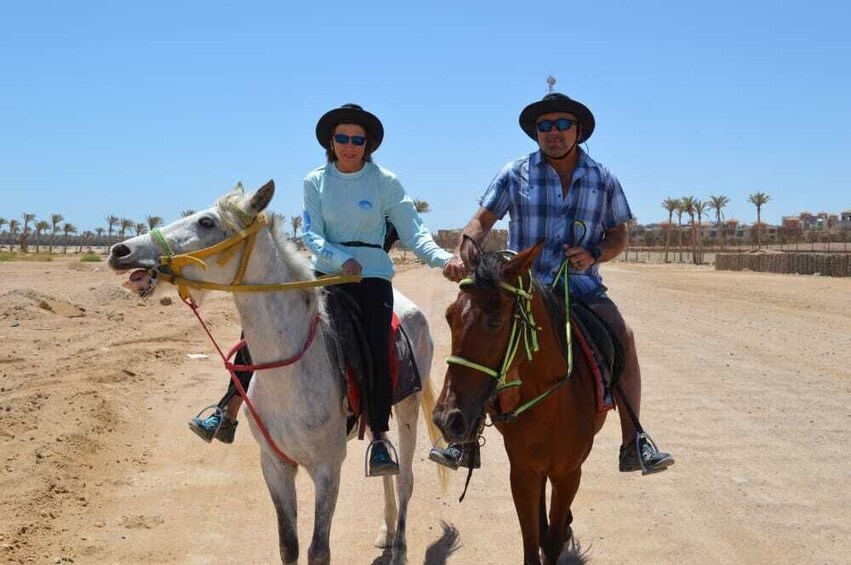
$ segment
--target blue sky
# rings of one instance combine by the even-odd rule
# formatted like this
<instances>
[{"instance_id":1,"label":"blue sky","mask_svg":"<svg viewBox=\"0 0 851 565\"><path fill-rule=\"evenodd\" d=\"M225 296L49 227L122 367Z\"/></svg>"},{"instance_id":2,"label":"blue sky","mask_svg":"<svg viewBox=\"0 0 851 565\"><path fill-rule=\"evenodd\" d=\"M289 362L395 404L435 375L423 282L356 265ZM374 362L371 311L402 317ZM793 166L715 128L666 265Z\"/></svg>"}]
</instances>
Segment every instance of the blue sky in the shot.
<instances>
[{"instance_id":1,"label":"blue sky","mask_svg":"<svg viewBox=\"0 0 851 565\"><path fill-rule=\"evenodd\" d=\"M502 164L536 148L516 124L521 108L545 94L547 75L557 77L557 89L589 105L598 123L587 150L620 178L639 223L661 221L666 215L660 204L665 197L728 195L727 217L753 223L756 214L746 197L759 189L772 197L762 213L771 224L803 210L837 212L851 208L851 39L847 29L851 11L847 2L774 3L765 1L673 2L476 2L158 2L0 0L0 216L9 219L33 212L40 220L58 212L81 230L103 226L109 213L143 222L147 214L175 220L180 210L205 208L239 180L251 189L274 177L278 190L272 208L288 216L301 213L301 178L325 158L313 134L319 115L346 102L357 102L383 119L387 135L374 160L398 174L410 195L430 202L433 211L423 217L431 229L462 227L476 209L479 197Z\"/></svg>"}]
</instances>

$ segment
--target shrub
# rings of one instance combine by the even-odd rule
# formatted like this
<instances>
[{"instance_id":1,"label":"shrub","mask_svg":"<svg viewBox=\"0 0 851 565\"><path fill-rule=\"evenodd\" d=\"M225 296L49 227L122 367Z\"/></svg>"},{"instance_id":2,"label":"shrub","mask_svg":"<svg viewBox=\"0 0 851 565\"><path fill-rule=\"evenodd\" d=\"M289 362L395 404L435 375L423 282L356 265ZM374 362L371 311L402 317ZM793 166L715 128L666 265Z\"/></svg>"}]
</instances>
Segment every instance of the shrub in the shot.
<instances>
[{"instance_id":1,"label":"shrub","mask_svg":"<svg viewBox=\"0 0 851 565\"><path fill-rule=\"evenodd\" d=\"M41 253L35 254L11 252L9 251L0 251L0 262L20 261L37 262L49 262L53 261L53 257L51 254Z\"/></svg>"}]
</instances>

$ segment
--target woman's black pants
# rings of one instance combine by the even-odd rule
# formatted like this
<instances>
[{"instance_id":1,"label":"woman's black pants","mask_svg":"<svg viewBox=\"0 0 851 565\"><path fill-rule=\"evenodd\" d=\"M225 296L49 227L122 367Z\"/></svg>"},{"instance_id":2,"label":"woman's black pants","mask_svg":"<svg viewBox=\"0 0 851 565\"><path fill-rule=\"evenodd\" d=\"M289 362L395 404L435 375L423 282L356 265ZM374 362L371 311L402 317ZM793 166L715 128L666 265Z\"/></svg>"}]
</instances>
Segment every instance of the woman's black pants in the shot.
<instances>
[{"instance_id":1,"label":"woman's black pants","mask_svg":"<svg viewBox=\"0 0 851 565\"><path fill-rule=\"evenodd\" d=\"M394 300L391 282L380 278L364 278L360 282L337 285L339 289L347 293L361 307L364 332L370 349L373 370L371 375L366 376L366 393L369 398L369 424L374 433L387 432L392 404L392 387L389 358L390 350L390 334ZM252 362L248 347L244 346L235 354L234 364L249 366ZM223 409L238 392L231 378L227 391L217 405ZM237 370L236 377L246 391L254 372Z\"/></svg>"}]
</instances>

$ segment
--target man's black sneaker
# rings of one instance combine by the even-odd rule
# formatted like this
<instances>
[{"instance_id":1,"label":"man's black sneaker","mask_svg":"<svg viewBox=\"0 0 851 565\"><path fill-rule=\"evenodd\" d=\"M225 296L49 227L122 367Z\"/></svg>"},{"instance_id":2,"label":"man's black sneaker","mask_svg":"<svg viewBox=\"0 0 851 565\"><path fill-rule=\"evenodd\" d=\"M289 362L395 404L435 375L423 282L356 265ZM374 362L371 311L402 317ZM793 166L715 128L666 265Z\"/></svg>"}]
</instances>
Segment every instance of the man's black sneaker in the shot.
<instances>
[{"instance_id":1,"label":"man's black sneaker","mask_svg":"<svg viewBox=\"0 0 851 565\"><path fill-rule=\"evenodd\" d=\"M620 472L630 472L640 470L645 474L661 471L674 464L675 460L669 453L659 451L646 437L643 436L638 439L639 449L636 448L636 442L631 442L627 445L621 446L619 457L619 468Z\"/></svg>"},{"instance_id":2,"label":"man's black sneaker","mask_svg":"<svg viewBox=\"0 0 851 565\"><path fill-rule=\"evenodd\" d=\"M461 444L451 443L445 448L441 448L437 446L433 446L430 451L428 456L429 460L456 471L459 467L472 468L476 469L481 467L480 450L478 443L472 442Z\"/></svg>"}]
</instances>

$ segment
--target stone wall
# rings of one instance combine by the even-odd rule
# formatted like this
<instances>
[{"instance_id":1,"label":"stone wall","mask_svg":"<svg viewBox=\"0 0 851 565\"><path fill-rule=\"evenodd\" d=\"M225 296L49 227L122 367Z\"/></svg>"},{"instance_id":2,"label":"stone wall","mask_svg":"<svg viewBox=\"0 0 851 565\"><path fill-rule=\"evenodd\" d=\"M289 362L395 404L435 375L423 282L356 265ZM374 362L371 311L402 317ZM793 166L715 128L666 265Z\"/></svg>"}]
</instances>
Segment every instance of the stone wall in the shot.
<instances>
[{"instance_id":1,"label":"stone wall","mask_svg":"<svg viewBox=\"0 0 851 565\"><path fill-rule=\"evenodd\" d=\"M787 273L843 277L851 276L851 254L797 253L718 253L715 257L715 270L725 270L740 271L745 269L758 272Z\"/></svg>"},{"instance_id":2,"label":"stone wall","mask_svg":"<svg viewBox=\"0 0 851 565\"><path fill-rule=\"evenodd\" d=\"M485 251L491 251L507 249L508 246L507 241L508 235L507 230L501 229L493 229L485 240L483 247ZM435 239L439 246L450 251L454 251L458 246L460 239L462 230L438 230L437 235Z\"/></svg>"}]
</instances>

